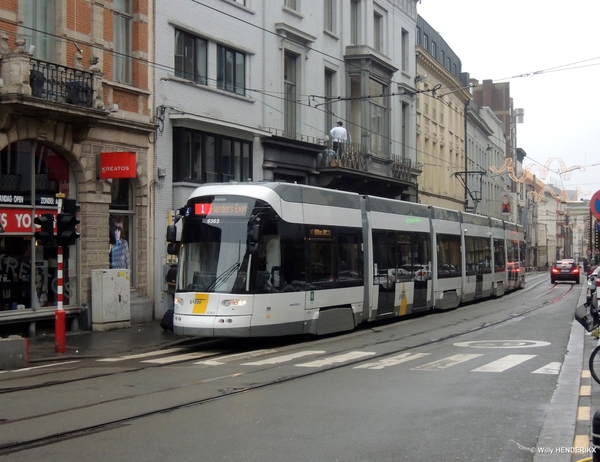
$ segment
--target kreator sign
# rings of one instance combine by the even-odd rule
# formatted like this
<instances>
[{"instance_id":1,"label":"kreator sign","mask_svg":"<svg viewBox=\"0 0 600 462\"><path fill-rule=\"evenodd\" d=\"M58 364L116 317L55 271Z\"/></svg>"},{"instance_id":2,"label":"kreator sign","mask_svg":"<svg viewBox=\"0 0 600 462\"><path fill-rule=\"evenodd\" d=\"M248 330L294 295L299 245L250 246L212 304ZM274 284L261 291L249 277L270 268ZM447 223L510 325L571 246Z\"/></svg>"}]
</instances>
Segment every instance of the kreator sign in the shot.
<instances>
[{"instance_id":1,"label":"kreator sign","mask_svg":"<svg viewBox=\"0 0 600 462\"><path fill-rule=\"evenodd\" d=\"M125 178L136 178L136 154L133 152L103 152L100 154L99 177L102 179Z\"/></svg>"}]
</instances>

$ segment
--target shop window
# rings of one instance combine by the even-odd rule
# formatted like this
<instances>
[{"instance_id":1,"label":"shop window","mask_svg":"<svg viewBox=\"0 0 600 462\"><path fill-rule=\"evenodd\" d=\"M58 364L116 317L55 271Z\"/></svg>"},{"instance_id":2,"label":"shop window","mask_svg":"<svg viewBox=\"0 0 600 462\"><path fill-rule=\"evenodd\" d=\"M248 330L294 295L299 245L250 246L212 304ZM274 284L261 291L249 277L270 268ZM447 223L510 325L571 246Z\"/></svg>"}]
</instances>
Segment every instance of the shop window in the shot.
<instances>
[{"instance_id":1,"label":"shop window","mask_svg":"<svg viewBox=\"0 0 600 462\"><path fill-rule=\"evenodd\" d=\"M114 179L111 188L111 199L109 223L109 265L111 269L127 269L131 270L131 276L130 280L134 281L134 273L135 263L132 258L136 254L133 250L134 242L134 229L133 225L134 221L133 196L132 186L130 180L126 179Z\"/></svg>"},{"instance_id":2,"label":"shop window","mask_svg":"<svg viewBox=\"0 0 600 462\"><path fill-rule=\"evenodd\" d=\"M33 140L21 140L11 144L0 151L0 224L1 228L0 241L0 280L2 295L0 302L0 311L57 307L58 281L58 265L57 248L37 245L34 239L34 217L43 214L58 214L56 194L61 192L67 198L76 199L75 177L66 159L59 153L44 145ZM78 300L77 290L76 245L63 247L63 306L76 304Z\"/></svg>"}]
</instances>

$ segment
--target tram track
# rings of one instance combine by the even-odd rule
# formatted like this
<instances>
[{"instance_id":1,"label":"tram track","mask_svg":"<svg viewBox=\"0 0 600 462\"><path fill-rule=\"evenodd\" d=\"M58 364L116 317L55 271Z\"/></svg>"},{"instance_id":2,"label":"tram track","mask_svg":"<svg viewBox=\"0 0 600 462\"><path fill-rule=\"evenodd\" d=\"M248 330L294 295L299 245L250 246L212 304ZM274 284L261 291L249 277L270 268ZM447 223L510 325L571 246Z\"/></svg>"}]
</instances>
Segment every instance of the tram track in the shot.
<instances>
[{"instance_id":1,"label":"tram track","mask_svg":"<svg viewBox=\"0 0 600 462\"><path fill-rule=\"evenodd\" d=\"M446 335L431 338L432 329L421 329L409 335L401 337L403 341L413 338L417 341L365 358L351 360L343 363L330 365L322 369L303 371L297 374L284 375L270 380L250 382L240 386L215 388L210 395L196 399L188 399L180 403L172 403L126 416L93 423L75 428L54 431L48 430L46 434L20 438L0 443L0 456L49 445L64 441L118 428L134 421L172 412L182 409L200 406L260 389L317 375L341 368L350 367L366 362L460 337L497 326L546 307L561 300L571 293L574 287L569 285L567 291L517 311L508 312L499 318L489 322L483 322L473 326L480 318L486 317L486 313L470 317L470 327L463 329L459 329ZM73 413L80 412L93 414L95 409L111 406L132 407L123 405L132 400L144 398L151 400L174 392L188 390L223 379L246 377L277 367L273 365L243 372L239 372L218 377L199 380L157 390L89 403L84 405L70 407L51 412L41 413L12 420L2 420L0 415L0 434L12 425L31 426L35 423L45 419L62 419ZM149 367L138 367L106 374L97 374L69 382L89 380L135 372ZM370 343L370 346L396 342L401 338L392 338ZM46 386L58 386L67 382L49 381ZM32 390L41 387L37 386L28 388L24 387L13 392ZM460 322L446 324L446 328L459 326ZM162 365L154 365L149 368L166 367ZM379 327L365 329L364 333L370 329L379 329Z\"/></svg>"}]
</instances>

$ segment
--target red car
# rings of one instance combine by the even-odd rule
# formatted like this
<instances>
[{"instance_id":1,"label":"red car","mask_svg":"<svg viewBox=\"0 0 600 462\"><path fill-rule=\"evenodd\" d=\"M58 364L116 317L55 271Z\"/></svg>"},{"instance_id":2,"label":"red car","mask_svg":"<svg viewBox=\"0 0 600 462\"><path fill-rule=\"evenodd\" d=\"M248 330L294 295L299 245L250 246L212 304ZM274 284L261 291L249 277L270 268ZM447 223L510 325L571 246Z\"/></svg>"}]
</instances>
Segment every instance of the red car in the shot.
<instances>
[{"instance_id":1,"label":"red car","mask_svg":"<svg viewBox=\"0 0 600 462\"><path fill-rule=\"evenodd\" d=\"M580 276L581 272L579 267L574 259L564 259L558 261L551 266L550 273L551 283L553 284L559 281L571 281L576 284L580 284Z\"/></svg>"}]
</instances>

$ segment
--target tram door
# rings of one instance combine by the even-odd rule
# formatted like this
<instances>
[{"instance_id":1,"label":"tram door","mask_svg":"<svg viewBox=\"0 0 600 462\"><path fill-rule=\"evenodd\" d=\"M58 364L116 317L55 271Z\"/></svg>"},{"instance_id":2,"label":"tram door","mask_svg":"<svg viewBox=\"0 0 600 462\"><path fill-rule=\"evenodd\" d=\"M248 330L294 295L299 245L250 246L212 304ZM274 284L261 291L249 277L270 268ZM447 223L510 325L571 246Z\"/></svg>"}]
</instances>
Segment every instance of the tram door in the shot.
<instances>
[{"instance_id":1,"label":"tram door","mask_svg":"<svg viewBox=\"0 0 600 462\"><path fill-rule=\"evenodd\" d=\"M410 238L410 253L414 277L414 294L413 309L423 308L427 306L428 285L431 278L431 267L430 262L432 261L431 248L431 238L429 234L423 233L411 233Z\"/></svg>"}]
</instances>

